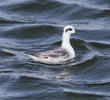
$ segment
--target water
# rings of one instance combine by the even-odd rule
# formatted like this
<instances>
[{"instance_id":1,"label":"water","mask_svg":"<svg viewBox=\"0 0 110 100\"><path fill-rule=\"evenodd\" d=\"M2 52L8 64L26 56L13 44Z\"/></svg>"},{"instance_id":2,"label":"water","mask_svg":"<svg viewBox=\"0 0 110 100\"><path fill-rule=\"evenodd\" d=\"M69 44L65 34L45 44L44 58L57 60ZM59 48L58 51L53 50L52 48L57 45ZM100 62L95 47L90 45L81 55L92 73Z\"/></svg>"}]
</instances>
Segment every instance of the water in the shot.
<instances>
[{"instance_id":1,"label":"water","mask_svg":"<svg viewBox=\"0 0 110 100\"><path fill-rule=\"evenodd\" d=\"M0 0L0 100L74 100L110 100L110 1L108 0L7 0ZM61 42L62 30L65 25L70 25L74 26L76 30L76 34L71 37L71 43L75 50L77 56L74 62L70 62L66 64L60 65L49 65L31 61L25 57L25 53L31 53L49 50L54 49L60 47Z\"/></svg>"}]
</instances>

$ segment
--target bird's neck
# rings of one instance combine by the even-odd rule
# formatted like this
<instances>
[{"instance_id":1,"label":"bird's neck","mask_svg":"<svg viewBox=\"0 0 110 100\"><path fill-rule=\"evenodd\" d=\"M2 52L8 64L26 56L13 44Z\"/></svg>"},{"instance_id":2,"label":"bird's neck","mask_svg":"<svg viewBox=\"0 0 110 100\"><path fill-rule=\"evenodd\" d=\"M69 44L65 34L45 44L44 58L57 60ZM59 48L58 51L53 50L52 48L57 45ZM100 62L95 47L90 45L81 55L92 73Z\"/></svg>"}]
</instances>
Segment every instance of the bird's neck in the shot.
<instances>
[{"instance_id":1,"label":"bird's neck","mask_svg":"<svg viewBox=\"0 0 110 100\"><path fill-rule=\"evenodd\" d=\"M70 34L63 33L62 40L62 48L68 49L66 50L68 51L72 54L75 54L74 50L71 45L70 42Z\"/></svg>"}]
</instances>

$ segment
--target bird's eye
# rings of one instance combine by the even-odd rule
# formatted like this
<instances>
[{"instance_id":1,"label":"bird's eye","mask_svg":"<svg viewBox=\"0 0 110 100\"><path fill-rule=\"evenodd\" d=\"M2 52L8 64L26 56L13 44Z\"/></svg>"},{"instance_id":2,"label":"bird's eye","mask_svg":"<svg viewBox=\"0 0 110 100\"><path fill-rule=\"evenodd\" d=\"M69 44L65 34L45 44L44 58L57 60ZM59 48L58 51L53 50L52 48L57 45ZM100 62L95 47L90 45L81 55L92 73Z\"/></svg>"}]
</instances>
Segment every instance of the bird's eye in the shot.
<instances>
[{"instance_id":1,"label":"bird's eye","mask_svg":"<svg viewBox=\"0 0 110 100\"><path fill-rule=\"evenodd\" d=\"M65 31L68 32L66 31L71 31L72 29L73 28L69 28Z\"/></svg>"},{"instance_id":2,"label":"bird's eye","mask_svg":"<svg viewBox=\"0 0 110 100\"><path fill-rule=\"evenodd\" d=\"M71 31L73 29L71 28L67 29Z\"/></svg>"}]
</instances>

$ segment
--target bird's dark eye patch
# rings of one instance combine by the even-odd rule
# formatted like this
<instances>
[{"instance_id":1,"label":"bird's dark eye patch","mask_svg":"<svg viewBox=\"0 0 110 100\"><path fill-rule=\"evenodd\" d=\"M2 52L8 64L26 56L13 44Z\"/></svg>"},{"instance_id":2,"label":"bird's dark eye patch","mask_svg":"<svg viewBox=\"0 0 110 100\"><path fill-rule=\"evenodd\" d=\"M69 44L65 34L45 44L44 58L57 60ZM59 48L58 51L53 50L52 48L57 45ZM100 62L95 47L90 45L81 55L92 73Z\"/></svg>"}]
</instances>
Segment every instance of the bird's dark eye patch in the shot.
<instances>
[{"instance_id":1,"label":"bird's dark eye patch","mask_svg":"<svg viewBox=\"0 0 110 100\"><path fill-rule=\"evenodd\" d=\"M73 28L68 28L68 30L67 28L65 32L73 30L71 29Z\"/></svg>"}]
</instances>

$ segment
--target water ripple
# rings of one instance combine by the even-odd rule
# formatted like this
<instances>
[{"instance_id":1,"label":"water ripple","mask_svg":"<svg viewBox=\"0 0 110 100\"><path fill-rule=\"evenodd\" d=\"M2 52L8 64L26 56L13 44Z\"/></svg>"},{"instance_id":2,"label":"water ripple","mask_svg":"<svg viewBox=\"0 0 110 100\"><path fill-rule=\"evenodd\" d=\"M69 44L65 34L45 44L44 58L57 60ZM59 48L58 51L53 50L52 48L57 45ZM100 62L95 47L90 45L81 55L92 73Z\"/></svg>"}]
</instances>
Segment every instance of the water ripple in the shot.
<instances>
[{"instance_id":1,"label":"water ripple","mask_svg":"<svg viewBox=\"0 0 110 100\"><path fill-rule=\"evenodd\" d=\"M78 1L72 0L20 0L0 0L0 99L5 100L32 100L36 99L41 100L45 98L45 100L73 100L73 98L76 100L90 100L88 99L95 100L108 100L110 95L110 50L110 27L109 23L110 17L110 4L109 0L76 0ZM76 30L76 34L71 37L71 45L75 48L76 57L75 59L64 63L63 64L53 65L44 64L39 62L35 62L29 59L26 55L27 54L39 52L57 48L60 47L63 27L68 24L74 26Z\"/></svg>"}]
</instances>

